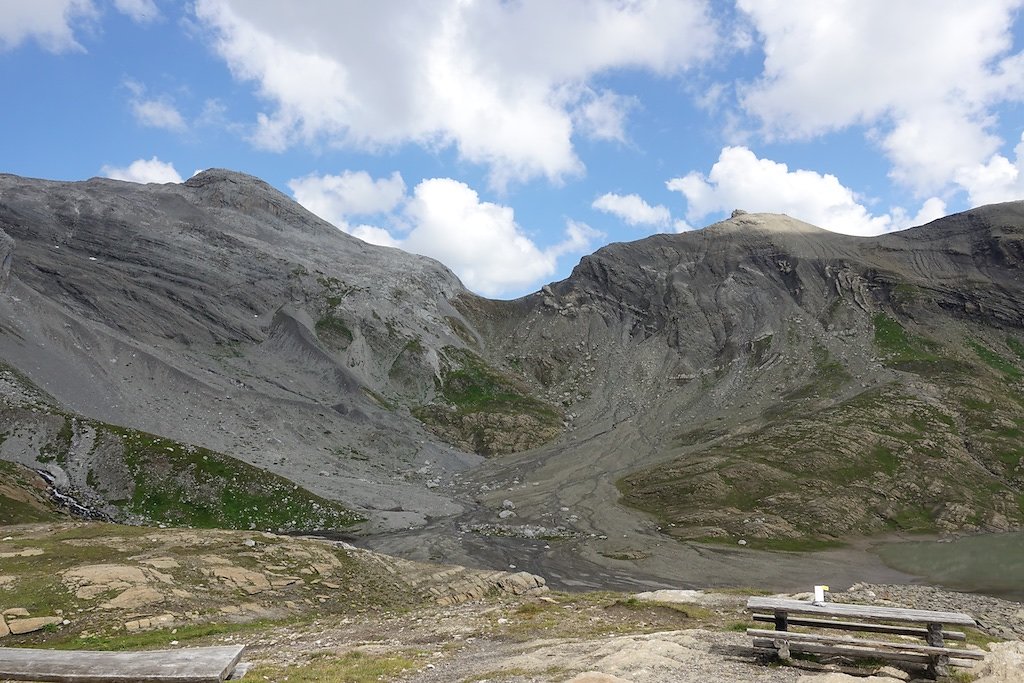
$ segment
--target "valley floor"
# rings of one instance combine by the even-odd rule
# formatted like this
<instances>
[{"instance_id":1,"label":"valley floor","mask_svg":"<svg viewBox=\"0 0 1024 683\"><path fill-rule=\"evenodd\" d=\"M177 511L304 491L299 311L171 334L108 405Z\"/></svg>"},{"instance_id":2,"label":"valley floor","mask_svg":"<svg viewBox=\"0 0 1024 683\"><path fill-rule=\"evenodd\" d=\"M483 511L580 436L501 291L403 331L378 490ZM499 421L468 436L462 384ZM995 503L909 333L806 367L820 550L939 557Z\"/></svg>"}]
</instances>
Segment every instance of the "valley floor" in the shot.
<instances>
[{"instance_id":1,"label":"valley floor","mask_svg":"<svg viewBox=\"0 0 1024 683\"><path fill-rule=\"evenodd\" d=\"M419 683L565 681L598 683L684 681L719 681L840 683L847 672L871 676L875 667L850 668L853 663L796 662L797 666L780 666L752 650L744 629L753 625L743 607L750 588L648 595L625 592L554 592L526 572L498 572L402 560L338 543L253 532L148 528L76 523L0 526L0 607L7 626L25 625L27 619L47 618L53 623L23 634L0 634L0 645L76 649L145 649L234 643L247 645L248 680L307 682L415 681ZM985 683L1018 681L1024 666L1024 604L925 587L862 584L835 599L965 611L977 616L983 630L970 633L971 645L993 651L972 674Z\"/></svg>"}]
</instances>

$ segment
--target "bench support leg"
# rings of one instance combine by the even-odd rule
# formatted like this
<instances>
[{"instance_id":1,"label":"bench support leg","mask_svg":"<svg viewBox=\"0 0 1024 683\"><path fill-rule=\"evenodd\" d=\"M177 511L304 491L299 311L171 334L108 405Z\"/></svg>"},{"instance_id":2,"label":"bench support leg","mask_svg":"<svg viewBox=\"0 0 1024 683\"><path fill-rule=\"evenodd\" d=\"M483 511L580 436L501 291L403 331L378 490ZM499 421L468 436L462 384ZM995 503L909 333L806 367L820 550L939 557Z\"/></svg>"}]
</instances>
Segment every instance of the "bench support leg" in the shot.
<instances>
[{"instance_id":1,"label":"bench support leg","mask_svg":"<svg viewBox=\"0 0 1024 683\"><path fill-rule=\"evenodd\" d=\"M780 639L775 639L774 644L777 650L777 656L783 660L789 660L791 656L788 640Z\"/></svg>"},{"instance_id":2,"label":"bench support leg","mask_svg":"<svg viewBox=\"0 0 1024 683\"><path fill-rule=\"evenodd\" d=\"M931 677L936 678L949 676L949 655L938 655L933 657L932 657L928 667L928 672Z\"/></svg>"},{"instance_id":3,"label":"bench support leg","mask_svg":"<svg viewBox=\"0 0 1024 683\"><path fill-rule=\"evenodd\" d=\"M927 626L927 631L926 641L929 646L936 647L944 647L943 628L942 623L929 623Z\"/></svg>"},{"instance_id":4,"label":"bench support leg","mask_svg":"<svg viewBox=\"0 0 1024 683\"><path fill-rule=\"evenodd\" d=\"M775 628L776 631L788 631L788 613L783 611L776 611L774 616Z\"/></svg>"}]
</instances>

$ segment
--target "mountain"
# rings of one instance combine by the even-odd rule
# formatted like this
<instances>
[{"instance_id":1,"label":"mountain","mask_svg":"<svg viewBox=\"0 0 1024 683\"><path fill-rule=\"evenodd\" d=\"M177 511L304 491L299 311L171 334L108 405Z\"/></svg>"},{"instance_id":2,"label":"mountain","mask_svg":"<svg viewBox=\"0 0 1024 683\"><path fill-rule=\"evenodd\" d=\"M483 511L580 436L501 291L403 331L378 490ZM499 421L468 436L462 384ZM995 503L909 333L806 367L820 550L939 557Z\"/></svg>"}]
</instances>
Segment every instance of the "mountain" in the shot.
<instances>
[{"instance_id":1,"label":"mountain","mask_svg":"<svg viewBox=\"0 0 1024 683\"><path fill-rule=\"evenodd\" d=\"M780 215L736 213L704 230L607 246L583 259L568 278L515 301L491 301L468 293L448 269L429 259L361 242L333 228L257 178L214 168L180 184L138 185L103 179L68 184L0 175L0 359L4 361L1 459L47 470L61 488L116 519L176 522L185 513L154 497L153 489L215 490L203 502L233 526L339 526L364 516L363 533L414 526L421 530L380 542L414 556L474 554L494 535L598 540L571 546L590 560L610 566L666 552L667 538L746 541L753 547L809 547L888 530L1019 529L1024 523L1024 384L1024 296L1021 279L1024 202L984 207L876 239L841 236ZM302 500L299 512L260 518L287 481ZM244 512L224 511L246 494L259 497ZM237 489L268 473L258 492Z\"/></svg>"}]
</instances>

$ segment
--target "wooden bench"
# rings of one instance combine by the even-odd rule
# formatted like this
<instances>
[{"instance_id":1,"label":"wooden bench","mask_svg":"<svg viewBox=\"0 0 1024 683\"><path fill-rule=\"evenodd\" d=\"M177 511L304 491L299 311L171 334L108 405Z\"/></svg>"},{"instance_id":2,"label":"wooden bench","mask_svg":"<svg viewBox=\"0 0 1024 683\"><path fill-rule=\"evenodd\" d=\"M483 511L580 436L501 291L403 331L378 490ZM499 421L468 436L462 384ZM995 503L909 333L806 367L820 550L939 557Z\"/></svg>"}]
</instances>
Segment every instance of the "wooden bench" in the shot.
<instances>
[{"instance_id":1,"label":"wooden bench","mask_svg":"<svg viewBox=\"0 0 1024 683\"><path fill-rule=\"evenodd\" d=\"M945 630L944 625L976 626L975 620L968 615L960 613L822 602L813 602L752 596L747 603L747 609L754 612L753 620L774 623L775 629L748 629L747 634L753 637L753 647L773 650L780 658L788 659L791 653L830 654L864 658L874 658L926 664L932 676L948 675L948 666L972 667L973 661L984 658L984 652L946 646L946 640L965 641L967 636L963 632ZM917 637L924 639L924 644L894 640L866 639L854 637L790 631L791 626ZM847 619L873 620L866 622L854 622ZM807 617L793 617L789 615L811 615Z\"/></svg>"},{"instance_id":2,"label":"wooden bench","mask_svg":"<svg viewBox=\"0 0 1024 683\"><path fill-rule=\"evenodd\" d=\"M129 652L85 651L64 651L22 648L0 648L0 680L33 681L71 683L222 683L233 673L246 646L229 646Z\"/></svg>"}]
</instances>

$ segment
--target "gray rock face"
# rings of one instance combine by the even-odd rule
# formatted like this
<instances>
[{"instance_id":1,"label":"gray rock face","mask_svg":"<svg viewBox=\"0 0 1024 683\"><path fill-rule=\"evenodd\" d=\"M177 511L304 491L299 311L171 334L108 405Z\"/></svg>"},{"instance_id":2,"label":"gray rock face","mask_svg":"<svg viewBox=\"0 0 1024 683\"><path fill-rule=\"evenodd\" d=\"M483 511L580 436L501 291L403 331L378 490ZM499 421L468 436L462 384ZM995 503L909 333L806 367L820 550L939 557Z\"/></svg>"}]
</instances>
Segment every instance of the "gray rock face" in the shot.
<instances>
[{"instance_id":1,"label":"gray rock face","mask_svg":"<svg viewBox=\"0 0 1024 683\"><path fill-rule=\"evenodd\" d=\"M212 448L265 468L371 516L370 530L423 525L428 516L458 515L468 528L492 522L505 497L514 499L517 522L636 547L610 548L608 556L658 556L665 530L615 503L621 495L697 536L773 539L805 536L816 523L825 534L882 530L920 519L930 527L1018 528L1024 472L1008 440L1024 421L1016 402L1024 341L1024 292L1019 278L1024 255L1024 202L985 207L898 234L869 239L834 234L784 216L740 213L702 231L614 244L582 259L569 278L515 301L491 301L472 295L439 262L351 239L254 177L213 169L180 184L142 186L102 179L67 184L0 176L0 355L69 411ZM470 447L482 434L520 423L543 425L544 439L505 438L490 461L445 444L436 434ZM26 434L3 443L0 457L32 463L34 441ZM431 542L415 539L395 549L431 555ZM82 487L91 468L69 465L67 475ZM100 457L84 438L76 441L83 458ZM416 417L445 416L428 432ZM875 428L890 417L900 422L887 432ZM992 405L982 418L970 405ZM111 470L111 488L124 488Z\"/></svg>"},{"instance_id":2,"label":"gray rock face","mask_svg":"<svg viewBox=\"0 0 1024 683\"><path fill-rule=\"evenodd\" d=\"M67 409L105 422L127 425L221 451L287 476L317 493L366 509L409 510L422 522L422 513L449 514L460 508L443 496L428 492L414 472L425 459L442 471L459 471L479 459L435 441L395 398L412 394L412 405L432 399L437 348L464 345L449 323L462 318L449 302L465 291L456 278L438 262L392 249L373 247L340 232L255 177L213 169L178 185L144 186L103 179L67 184L0 175L0 290L0 358L20 370ZM428 349L411 374L427 378L416 387L392 388L391 372L406 346L418 340ZM344 350L323 341L336 329L351 337Z\"/></svg>"}]
</instances>

